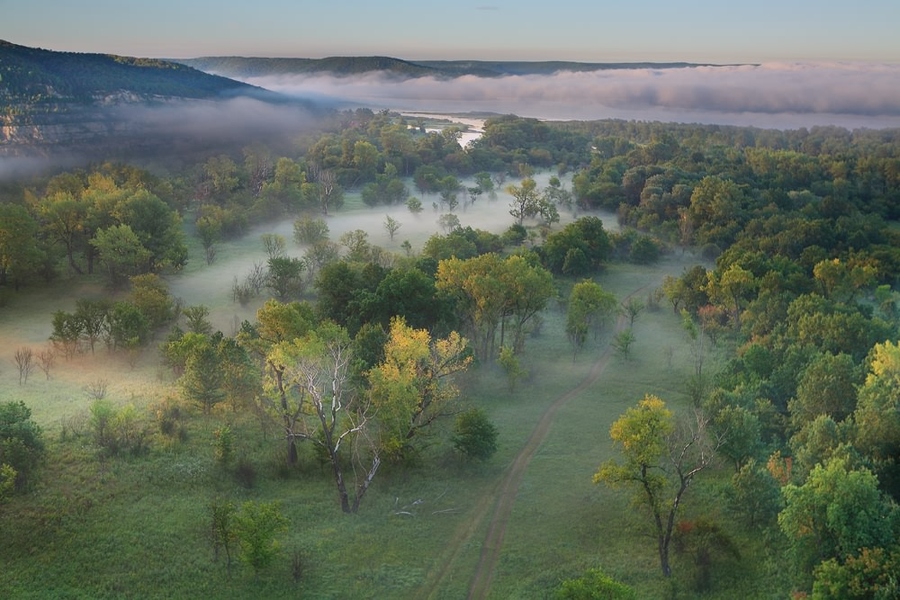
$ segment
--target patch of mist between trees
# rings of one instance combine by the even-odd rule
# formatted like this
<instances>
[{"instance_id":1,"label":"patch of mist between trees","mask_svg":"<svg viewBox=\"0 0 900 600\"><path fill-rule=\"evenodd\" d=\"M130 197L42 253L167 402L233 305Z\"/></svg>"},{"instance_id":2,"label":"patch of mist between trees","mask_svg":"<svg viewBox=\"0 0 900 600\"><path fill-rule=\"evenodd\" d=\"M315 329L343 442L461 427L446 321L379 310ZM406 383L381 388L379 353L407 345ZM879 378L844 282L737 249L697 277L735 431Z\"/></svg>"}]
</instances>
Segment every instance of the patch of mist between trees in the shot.
<instances>
[{"instance_id":1,"label":"patch of mist between trees","mask_svg":"<svg viewBox=\"0 0 900 600\"><path fill-rule=\"evenodd\" d=\"M70 152L59 152L49 156L3 156L0 147L0 183L20 181L51 172L64 170L80 166L88 162L86 158Z\"/></svg>"},{"instance_id":2,"label":"patch of mist between trees","mask_svg":"<svg viewBox=\"0 0 900 600\"><path fill-rule=\"evenodd\" d=\"M313 128L316 120L310 110L303 106L287 104L274 104L251 98L235 98L226 100L208 101L185 101L162 103L154 105L120 106L112 112L117 119L128 122L134 127L157 136L184 136L211 141L245 140L249 138L263 136L268 137L299 133Z\"/></svg>"},{"instance_id":3,"label":"patch of mist between trees","mask_svg":"<svg viewBox=\"0 0 900 600\"><path fill-rule=\"evenodd\" d=\"M252 227L243 238L220 244L215 263L168 277L171 295L182 300L185 306L203 304L211 308L210 321L225 333L232 331L234 318L254 320L255 307L246 308L233 301L232 285L235 279L242 282L256 264L266 265L268 259L261 238L264 233L281 235L287 243L285 256L303 259L307 247L294 243L294 216ZM409 240L414 254L420 254L427 239L436 234L446 234L437 219L448 212L437 194L422 195L415 190L411 181L406 180L411 195L422 200L423 210L415 215L403 204L339 211L323 217L329 227L329 240L338 243L342 234L361 229L368 234L367 241L374 246L379 246L399 256L406 255L401 244ZM459 218L461 226L501 234L516 221L509 213L512 197L503 190L507 184L519 184L519 178L509 178L496 192L495 200L483 195L473 203L469 203L464 190L459 193L459 207L452 212ZM615 214L580 211L576 214L560 207L561 222L554 226L555 232L576 218L590 214L601 218L607 231L619 230ZM384 225L387 215L401 224L392 241ZM550 171L541 171L533 176L540 190L549 185ZM564 186L571 190L571 176L561 177ZM191 262L202 263L202 258L198 255L189 257ZM473 186L474 180L462 179L462 186Z\"/></svg>"},{"instance_id":4,"label":"patch of mist between trees","mask_svg":"<svg viewBox=\"0 0 900 600\"><path fill-rule=\"evenodd\" d=\"M316 112L304 104L287 102L273 103L247 97L216 100L190 100L114 106L96 115L93 131L84 138L52 144L0 147L0 181L10 181L82 166L98 160L155 161L161 159L191 158L204 153L220 153L260 140L276 151L290 149L298 135L315 129L317 124ZM4 150L24 154L24 156L4 156Z\"/></svg>"},{"instance_id":5,"label":"patch of mist between trees","mask_svg":"<svg viewBox=\"0 0 900 600\"><path fill-rule=\"evenodd\" d=\"M314 76L279 76L246 78L245 82L299 98L313 96L378 108L382 107L405 111L509 113L552 120L612 118L731 124L775 128L792 128L819 125L880 128L900 126L900 65L844 63L770 63L754 65L653 69L622 69L587 72L562 72L552 75L529 75L488 78L466 76L453 79L421 78L402 80L376 73L354 77Z\"/></svg>"}]
</instances>

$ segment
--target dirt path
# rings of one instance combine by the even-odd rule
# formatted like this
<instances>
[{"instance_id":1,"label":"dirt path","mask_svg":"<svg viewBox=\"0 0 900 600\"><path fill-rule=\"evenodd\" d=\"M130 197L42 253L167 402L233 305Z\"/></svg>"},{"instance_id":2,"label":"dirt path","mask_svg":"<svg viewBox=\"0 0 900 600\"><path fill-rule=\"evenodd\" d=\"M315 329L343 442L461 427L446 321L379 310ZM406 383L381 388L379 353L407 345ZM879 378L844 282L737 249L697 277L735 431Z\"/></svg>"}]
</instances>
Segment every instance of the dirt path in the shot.
<instances>
[{"instance_id":1,"label":"dirt path","mask_svg":"<svg viewBox=\"0 0 900 600\"><path fill-rule=\"evenodd\" d=\"M507 526L520 484L529 463L546 437L557 411L571 399L583 392L596 382L604 371L612 355L612 347L608 346L579 385L554 400L544 413L523 447L493 492L481 497L465 527L461 527L453 538L447 541L448 554L441 562L441 568L428 581L421 597L432 598L450 572L466 542L474 535L493 506L493 511L468 593L469 600L487 598L500 555ZM614 331L619 332L625 328L628 319L620 315ZM650 285L646 285L630 293L625 300L641 292Z\"/></svg>"}]
</instances>

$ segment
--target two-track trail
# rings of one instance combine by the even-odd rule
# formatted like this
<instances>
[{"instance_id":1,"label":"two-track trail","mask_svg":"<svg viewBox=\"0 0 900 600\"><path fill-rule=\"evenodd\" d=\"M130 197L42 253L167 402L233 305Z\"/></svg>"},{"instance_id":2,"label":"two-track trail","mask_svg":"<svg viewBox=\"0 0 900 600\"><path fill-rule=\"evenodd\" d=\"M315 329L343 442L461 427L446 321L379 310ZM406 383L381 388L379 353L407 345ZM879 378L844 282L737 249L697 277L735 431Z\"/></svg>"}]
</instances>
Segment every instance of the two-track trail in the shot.
<instances>
[{"instance_id":1,"label":"two-track trail","mask_svg":"<svg viewBox=\"0 0 900 600\"><path fill-rule=\"evenodd\" d=\"M497 486L480 498L467 522L459 528L453 538L446 541L444 554L439 561L439 568L432 573L418 598L433 598L450 574L461 552L480 527L489 513L491 513L481 551L468 591L468 599L473 600L486 598L490 590L497 563L501 553L504 538L517 493L529 463L546 437L557 411L570 400L585 391L599 379L609 362L612 354L612 346L607 346L584 379L574 388L556 398L546 409L529 437L504 474ZM615 328L616 333L623 330L628 320L621 314ZM645 289L646 285L630 293L625 299L631 298Z\"/></svg>"}]
</instances>

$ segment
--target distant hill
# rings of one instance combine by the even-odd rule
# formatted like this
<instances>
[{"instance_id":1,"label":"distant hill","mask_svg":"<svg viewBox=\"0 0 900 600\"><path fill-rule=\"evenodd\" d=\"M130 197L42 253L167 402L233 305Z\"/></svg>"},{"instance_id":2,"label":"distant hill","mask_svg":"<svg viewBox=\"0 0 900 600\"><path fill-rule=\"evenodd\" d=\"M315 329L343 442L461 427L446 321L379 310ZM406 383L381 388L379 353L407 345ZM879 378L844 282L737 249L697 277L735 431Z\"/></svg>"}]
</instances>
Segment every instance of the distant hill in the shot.
<instances>
[{"instance_id":1,"label":"distant hill","mask_svg":"<svg viewBox=\"0 0 900 600\"><path fill-rule=\"evenodd\" d=\"M183 64L210 73L242 79L267 76L326 73L338 76L349 76L373 72L379 72L402 78L433 77L449 79L469 75L484 77L498 77L512 75L547 75L564 71L584 72L617 69L651 68L655 69L679 68L702 65L695 63L658 63L652 62L630 63L588 63L564 61L509 61L441 60L411 61L394 58L373 56L369 57L331 57L319 59L297 58L209 57L177 60Z\"/></svg>"},{"instance_id":2,"label":"distant hill","mask_svg":"<svg viewBox=\"0 0 900 600\"><path fill-rule=\"evenodd\" d=\"M95 147L109 144L127 147L138 137L148 144L147 136L160 135L162 110L172 108L220 106L224 101L244 98L274 104L303 105L270 91L199 70L177 62L101 54L59 52L23 46L0 40L0 156L52 152L64 147ZM152 118L139 123L133 118L137 109L157 109ZM178 134L170 127L166 133Z\"/></svg>"},{"instance_id":3,"label":"distant hill","mask_svg":"<svg viewBox=\"0 0 900 600\"><path fill-rule=\"evenodd\" d=\"M220 74L227 77L238 77L243 78L280 75L328 73L344 76L352 76L376 71L390 73L403 78L445 75L440 69L395 58L375 56L368 57L332 57L319 59L299 58L209 57L190 59L178 59L180 63L208 73Z\"/></svg>"}]
</instances>

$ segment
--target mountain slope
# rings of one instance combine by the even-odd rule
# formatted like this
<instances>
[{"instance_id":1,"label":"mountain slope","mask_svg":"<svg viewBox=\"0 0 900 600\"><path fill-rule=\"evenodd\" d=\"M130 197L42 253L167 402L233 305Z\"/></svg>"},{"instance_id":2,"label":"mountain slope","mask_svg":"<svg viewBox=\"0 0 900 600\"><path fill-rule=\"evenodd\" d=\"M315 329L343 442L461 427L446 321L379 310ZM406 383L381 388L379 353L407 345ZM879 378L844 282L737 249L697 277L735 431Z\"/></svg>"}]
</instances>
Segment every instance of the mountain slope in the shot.
<instances>
[{"instance_id":1,"label":"mountain slope","mask_svg":"<svg viewBox=\"0 0 900 600\"><path fill-rule=\"evenodd\" d=\"M198 70L176 62L109 55L50 51L0 41L0 155L43 154L60 150L64 147L93 150L113 146L126 149L137 141L146 145L160 144L162 135L199 137L196 129L188 134L184 118L174 127L168 119L179 109L183 115L187 106L195 112L219 110L228 103L243 99L243 115L256 116L246 106L252 100L261 105L287 104L296 109L309 108L304 103L291 101L273 92ZM221 117L221 129L238 128L239 122Z\"/></svg>"}]
</instances>

